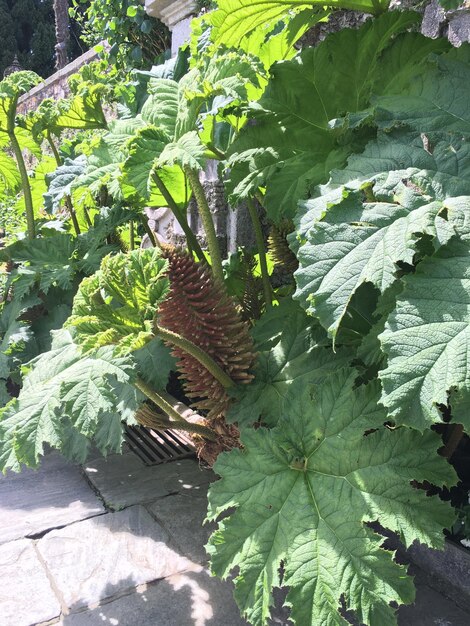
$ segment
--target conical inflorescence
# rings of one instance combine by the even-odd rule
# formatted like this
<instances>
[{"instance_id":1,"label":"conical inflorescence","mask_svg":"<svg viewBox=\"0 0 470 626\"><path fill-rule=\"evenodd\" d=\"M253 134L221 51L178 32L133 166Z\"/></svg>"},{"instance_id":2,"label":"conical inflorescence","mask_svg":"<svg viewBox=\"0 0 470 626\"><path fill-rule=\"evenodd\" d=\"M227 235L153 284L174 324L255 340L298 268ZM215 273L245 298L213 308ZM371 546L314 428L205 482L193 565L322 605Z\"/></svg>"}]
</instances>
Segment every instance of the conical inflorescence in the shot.
<instances>
[{"instance_id":1,"label":"conical inflorescence","mask_svg":"<svg viewBox=\"0 0 470 626\"><path fill-rule=\"evenodd\" d=\"M157 325L174 332L189 340L208 354L236 384L249 383L252 378L250 371L255 357L248 324L242 320L233 300L226 294L224 286L215 280L209 267L195 262L189 255L174 248L166 248L162 254L169 260L170 293L164 303L160 306ZM200 450L200 455L210 462L215 459L220 451L238 444L238 430L232 425L226 424L224 419L230 400L227 390L198 360L179 347L172 346L174 355L178 360L178 368L184 383L186 395L191 399L193 408L206 414L208 425L220 435L220 439L215 446L212 442L204 442L205 450Z\"/></svg>"}]
</instances>

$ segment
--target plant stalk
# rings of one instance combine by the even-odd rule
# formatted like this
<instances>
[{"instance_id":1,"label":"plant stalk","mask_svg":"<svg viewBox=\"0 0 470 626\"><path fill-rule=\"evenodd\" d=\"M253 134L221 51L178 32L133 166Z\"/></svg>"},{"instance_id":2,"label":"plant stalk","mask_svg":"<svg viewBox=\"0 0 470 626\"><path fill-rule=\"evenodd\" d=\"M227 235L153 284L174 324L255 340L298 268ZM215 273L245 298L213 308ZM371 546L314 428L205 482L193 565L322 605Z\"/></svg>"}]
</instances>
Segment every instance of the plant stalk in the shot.
<instances>
[{"instance_id":1,"label":"plant stalk","mask_svg":"<svg viewBox=\"0 0 470 626\"><path fill-rule=\"evenodd\" d=\"M148 237L153 247L160 247L159 244L158 240L155 234L150 228L148 224L148 221L145 215L141 214L140 217L141 222Z\"/></svg>"},{"instance_id":2,"label":"plant stalk","mask_svg":"<svg viewBox=\"0 0 470 626\"><path fill-rule=\"evenodd\" d=\"M84 206L82 206L85 220L89 228L92 228L93 226L87 208Z\"/></svg>"},{"instance_id":3,"label":"plant stalk","mask_svg":"<svg viewBox=\"0 0 470 626\"><path fill-rule=\"evenodd\" d=\"M266 308L268 311L272 306L272 290L269 278L267 264L266 251L262 229L257 210L252 199L248 197L247 202L248 211L253 224L254 232L259 255L261 272Z\"/></svg>"},{"instance_id":4,"label":"plant stalk","mask_svg":"<svg viewBox=\"0 0 470 626\"><path fill-rule=\"evenodd\" d=\"M227 389L234 386L234 382L210 356L206 352L189 340L174 332L156 325L155 330L155 335L160 337L163 340L180 348L192 356L204 366L225 389Z\"/></svg>"},{"instance_id":5,"label":"plant stalk","mask_svg":"<svg viewBox=\"0 0 470 626\"><path fill-rule=\"evenodd\" d=\"M25 164L20 145L19 144L13 128L8 130L8 134L17 163L20 174L24 197L25 203L25 209L27 225L28 239L34 239L36 235L36 230L34 214L34 210L30 183Z\"/></svg>"},{"instance_id":6,"label":"plant stalk","mask_svg":"<svg viewBox=\"0 0 470 626\"><path fill-rule=\"evenodd\" d=\"M177 220L186 236L188 247L193 250L200 261L207 262L207 261L200 245L195 235L191 229L183 212L176 203L162 180L155 171L153 175L154 182L156 183L157 187Z\"/></svg>"},{"instance_id":7,"label":"plant stalk","mask_svg":"<svg viewBox=\"0 0 470 626\"><path fill-rule=\"evenodd\" d=\"M186 421L172 405L167 400L154 390L146 383L138 377L134 384L140 391L171 418L167 420L158 418L158 422L166 428L173 428L183 430L201 435L214 441L217 435L209 428L201 424ZM140 422L147 426L152 425L144 420Z\"/></svg>"},{"instance_id":8,"label":"plant stalk","mask_svg":"<svg viewBox=\"0 0 470 626\"><path fill-rule=\"evenodd\" d=\"M132 252L135 248L135 236L134 221L130 219L129 226L129 247Z\"/></svg>"},{"instance_id":9,"label":"plant stalk","mask_svg":"<svg viewBox=\"0 0 470 626\"><path fill-rule=\"evenodd\" d=\"M47 131L46 137L50 147L53 153L53 155L57 164L57 166L61 166L63 163L59 153L51 135L50 131Z\"/></svg>"},{"instance_id":10,"label":"plant stalk","mask_svg":"<svg viewBox=\"0 0 470 626\"><path fill-rule=\"evenodd\" d=\"M212 271L215 278L222 284L224 283L222 261L220 251L214 224L204 191L197 171L187 167L185 171L189 181L190 186L194 194L199 210L207 240L208 249L210 254Z\"/></svg>"}]
</instances>

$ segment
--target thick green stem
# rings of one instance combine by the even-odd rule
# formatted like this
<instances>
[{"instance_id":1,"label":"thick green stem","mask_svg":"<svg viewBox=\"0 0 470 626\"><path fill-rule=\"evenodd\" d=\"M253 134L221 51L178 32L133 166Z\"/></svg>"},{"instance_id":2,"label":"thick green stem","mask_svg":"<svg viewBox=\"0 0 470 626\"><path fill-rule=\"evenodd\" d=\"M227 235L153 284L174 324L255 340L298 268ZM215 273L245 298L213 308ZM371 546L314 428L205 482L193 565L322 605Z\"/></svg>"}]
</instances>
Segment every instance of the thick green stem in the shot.
<instances>
[{"instance_id":1,"label":"thick green stem","mask_svg":"<svg viewBox=\"0 0 470 626\"><path fill-rule=\"evenodd\" d=\"M171 418L176 421L182 421L183 419L177 411L165 400L149 385L141 378L137 378L134 384L144 395L162 409Z\"/></svg>"},{"instance_id":2,"label":"thick green stem","mask_svg":"<svg viewBox=\"0 0 470 626\"><path fill-rule=\"evenodd\" d=\"M66 195L65 198L65 203L71 219L76 235L79 235L81 232L78 222L75 210L74 210L70 196Z\"/></svg>"},{"instance_id":3,"label":"thick green stem","mask_svg":"<svg viewBox=\"0 0 470 626\"><path fill-rule=\"evenodd\" d=\"M158 240L155 234L150 228L148 224L148 221L145 215L141 214L140 217L141 222L148 237L153 247L160 247L159 244Z\"/></svg>"},{"instance_id":4,"label":"thick green stem","mask_svg":"<svg viewBox=\"0 0 470 626\"><path fill-rule=\"evenodd\" d=\"M171 428L183 430L190 432L199 434L211 440L216 440L216 434L209 428L201 424L186 421L170 403L141 379L139 377L134 384L140 391L165 413L169 416L170 420L161 419L158 415L158 421L166 428Z\"/></svg>"},{"instance_id":5,"label":"thick green stem","mask_svg":"<svg viewBox=\"0 0 470 626\"><path fill-rule=\"evenodd\" d=\"M92 222L89 215L87 208L84 205L83 207L83 211L85 220L89 228L92 228L93 226Z\"/></svg>"},{"instance_id":6,"label":"thick green stem","mask_svg":"<svg viewBox=\"0 0 470 626\"><path fill-rule=\"evenodd\" d=\"M135 236L134 221L130 219L129 226L129 247L132 252L135 248Z\"/></svg>"},{"instance_id":7,"label":"thick green stem","mask_svg":"<svg viewBox=\"0 0 470 626\"><path fill-rule=\"evenodd\" d=\"M161 425L166 429L180 430L194 434L197 434L202 436L206 439L213 441L217 441L217 436L215 432L208 427L196 423L192 423L180 421L177 422L168 420Z\"/></svg>"},{"instance_id":8,"label":"thick green stem","mask_svg":"<svg viewBox=\"0 0 470 626\"><path fill-rule=\"evenodd\" d=\"M268 272L266 255L266 251L262 229L257 210L252 199L248 197L247 202L248 210L253 224L255 237L259 255L262 280L266 306L266 310L272 308L272 291Z\"/></svg>"},{"instance_id":9,"label":"thick green stem","mask_svg":"<svg viewBox=\"0 0 470 626\"><path fill-rule=\"evenodd\" d=\"M186 236L188 247L189 248L194 251L200 261L206 262L206 258L196 237L190 227L183 211L179 208L162 180L155 171L153 175L154 182L156 183L157 187L171 210Z\"/></svg>"},{"instance_id":10,"label":"thick green stem","mask_svg":"<svg viewBox=\"0 0 470 626\"><path fill-rule=\"evenodd\" d=\"M26 168L21 149L13 128L8 131L9 139L16 158L17 164L20 174L25 204L25 210L26 216L28 237L34 240L36 233L34 211L30 183Z\"/></svg>"},{"instance_id":11,"label":"thick green stem","mask_svg":"<svg viewBox=\"0 0 470 626\"><path fill-rule=\"evenodd\" d=\"M52 137L51 132L47 131L46 137L50 147L53 153L57 166L61 166L63 163L59 153Z\"/></svg>"},{"instance_id":12,"label":"thick green stem","mask_svg":"<svg viewBox=\"0 0 470 626\"><path fill-rule=\"evenodd\" d=\"M225 389L234 386L234 382L208 354L198 346L191 342L191 341L172 331L156 326L155 329L155 335L168 342L180 348L192 356L204 366Z\"/></svg>"},{"instance_id":13,"label":"thick green stem","mask_svg":"<svg viewBox=\"0 0 470 626\"><path fill-rule=\"evenodd\" d=\"M211 257L211 266L214 277L223 284L224 280L222 262L220 251L213 220L201 182L200 183L198 172L188 167L185 171L196 200L203 225L207 240L208 249Z\"/></svg>"}]
</instances>

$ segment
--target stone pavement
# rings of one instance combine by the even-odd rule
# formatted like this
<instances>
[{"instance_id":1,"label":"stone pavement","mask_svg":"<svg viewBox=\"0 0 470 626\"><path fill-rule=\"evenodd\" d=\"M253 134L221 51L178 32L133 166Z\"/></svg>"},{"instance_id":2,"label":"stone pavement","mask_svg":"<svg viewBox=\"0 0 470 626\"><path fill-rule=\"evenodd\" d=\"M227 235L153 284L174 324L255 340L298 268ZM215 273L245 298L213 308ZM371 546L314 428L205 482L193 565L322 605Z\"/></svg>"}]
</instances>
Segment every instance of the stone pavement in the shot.
<instances>
[{"instance_id":1,"label":"stone pavement","mask_svg":"<svg viewBox=\"0 0 470 626\"><path fill-rule=\"evenodd\" d=\"M207 487L214 478L213 472L201 469L195 461L184 460L153 467L145 467L136 456L129 452L121 456L91 459L83 468L65 461L55 453L49 454L38 471L26 470L18 475L10 474L0 478L0 626L25 626L55 624L70 626L245 626L247 622L241 619L233 599L231 585L210 577L204 547L211 529L200 525L205 516ZM469 615L420 581L418 576L417 603L399 610L399 626L467 626L470 622ZM284 611L278 611L271 626L287 626L289 622Z\"/></svg>"}]
</instances>

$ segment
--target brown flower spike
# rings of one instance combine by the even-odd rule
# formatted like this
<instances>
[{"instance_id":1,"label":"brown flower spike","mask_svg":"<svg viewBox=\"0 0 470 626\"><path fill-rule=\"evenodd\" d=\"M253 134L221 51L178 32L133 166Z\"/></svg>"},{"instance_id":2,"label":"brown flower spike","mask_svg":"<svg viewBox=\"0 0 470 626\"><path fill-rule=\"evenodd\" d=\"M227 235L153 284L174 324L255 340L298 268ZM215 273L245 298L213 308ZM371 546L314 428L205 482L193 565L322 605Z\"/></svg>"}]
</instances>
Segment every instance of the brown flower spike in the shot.
<instances>
[{"instance_id":1,"label":"brown flower spike","mask_svg":"<svg viewBox=\"0 0 470 626\"><path fill-rule=\"evenodd\" d=\"M294 273L298 267L298 261L294 254L290 249L288 244L287 237L294 229L294 224L289 220L284 219L279 225L272 225L268 240L268 246L269 252L275 264L280 266L288 273Z\"/></svg>"},{"instance_id":2,"label":"brown flower spike","mask_svg":"<svg viewBox=\"0 0 470 626\"><path fill-rule=\"evenodd\" d=\"M209 267L196 263L188 254L168 247L162 253L169 261L170 294L159 309L158 324L186 338L203 350L228 374L235 384L245 384L253 379L249 372L255 357L248 324L242 320L234 302L226 293L223 285L216 283ZM184 381L185 390L195 409L206 413L208 425L219 434L219 442L201 442L200 455L211 464L220 451L239 445L237 428L225 423L224 419L230 400L226 390L200 362L179 347L173 347L173 355L177 358L181 377Z\"/></svg>"}]
</instances>

